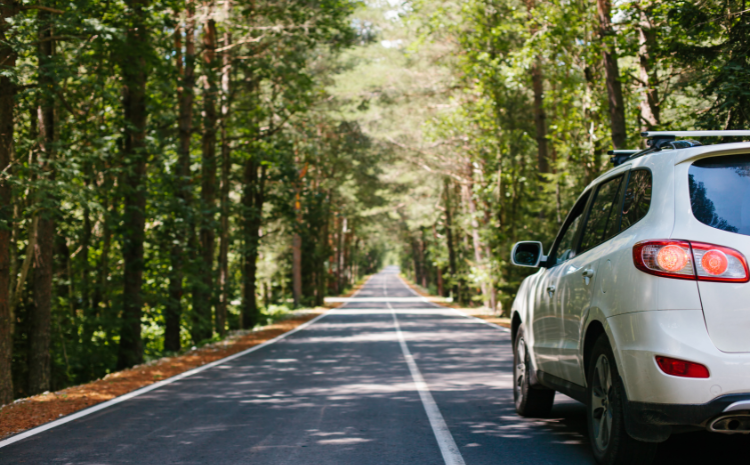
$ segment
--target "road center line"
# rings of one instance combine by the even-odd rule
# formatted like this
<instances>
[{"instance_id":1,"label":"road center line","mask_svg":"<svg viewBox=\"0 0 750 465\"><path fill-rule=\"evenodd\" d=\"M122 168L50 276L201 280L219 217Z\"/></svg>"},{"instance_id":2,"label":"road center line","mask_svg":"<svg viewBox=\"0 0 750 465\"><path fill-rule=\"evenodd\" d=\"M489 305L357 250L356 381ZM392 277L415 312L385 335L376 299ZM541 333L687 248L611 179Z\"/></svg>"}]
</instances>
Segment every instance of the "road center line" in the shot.
<instances>
[{"instance_id":1,"label":"road center line","mask_svg":"<svg viewBox=\"0 0 750 465\"><path fill-rule=\"evenodd\" d=\"M402 331L395 310L388 301L387 303L388 307L391 311L399 343L410 372L442 454L444 461L446 465L465 465L463 458L441 413L409 349ZM387 297L386 279L383 282L383 291Z\"/></svg>"}]
</instances>

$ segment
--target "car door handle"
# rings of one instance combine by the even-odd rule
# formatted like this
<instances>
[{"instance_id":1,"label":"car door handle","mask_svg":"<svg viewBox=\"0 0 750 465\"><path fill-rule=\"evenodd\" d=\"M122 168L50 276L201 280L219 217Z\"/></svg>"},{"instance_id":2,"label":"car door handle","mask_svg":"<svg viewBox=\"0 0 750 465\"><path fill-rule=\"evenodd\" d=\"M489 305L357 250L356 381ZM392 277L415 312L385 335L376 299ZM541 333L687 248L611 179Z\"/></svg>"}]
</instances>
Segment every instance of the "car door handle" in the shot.
<instances>
[{"instance_id":1,"label":"car door handle","mask_svg":"<svg viewBox=\"0 0 750 465\"><path fill-rule=\"evenodd\" d=\"M590 283L590 279L594 276L595 273L593 269L585 269L582 274L583 279L585 284L587 285Z\"/></svg>"},{"instance_id":2,"label":"car door handle","mask_svg":"<svg viewBox=\"0 0 750 465\"><path fill-rule=\"evenodd\" d=\"M552 297L556 290L556 287L553 285L551 285L547 287L547 291L550 298L552 298Z\"/></svg>"}]
</instances>

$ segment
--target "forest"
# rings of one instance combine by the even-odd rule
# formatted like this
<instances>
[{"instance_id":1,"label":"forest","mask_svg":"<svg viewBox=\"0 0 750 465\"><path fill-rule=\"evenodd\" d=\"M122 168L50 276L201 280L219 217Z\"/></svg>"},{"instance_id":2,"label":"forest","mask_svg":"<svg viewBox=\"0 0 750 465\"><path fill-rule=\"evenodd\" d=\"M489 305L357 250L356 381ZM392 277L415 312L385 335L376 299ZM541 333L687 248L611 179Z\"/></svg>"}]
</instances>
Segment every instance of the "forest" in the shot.
<instances>
[{"instance_id":1,"label":"forest","mask_svg":"<svg viewBox=\"0 0 750 465\"><path fill-rule=\"evenodd\" d=\"M225 337L229 331L258 327L276 312L321 305L325 296L341 294L362 277L393 263L426 291L495 313L507 312L524 273L509 266L510 246L519 239L550 243L578 193L609 166L608 150L642 147L641 130L747 129L750 118L750 21L744 0L411 0L0 0L0 403L100 378L112 372Z\"/></svg>"}]
</instances>

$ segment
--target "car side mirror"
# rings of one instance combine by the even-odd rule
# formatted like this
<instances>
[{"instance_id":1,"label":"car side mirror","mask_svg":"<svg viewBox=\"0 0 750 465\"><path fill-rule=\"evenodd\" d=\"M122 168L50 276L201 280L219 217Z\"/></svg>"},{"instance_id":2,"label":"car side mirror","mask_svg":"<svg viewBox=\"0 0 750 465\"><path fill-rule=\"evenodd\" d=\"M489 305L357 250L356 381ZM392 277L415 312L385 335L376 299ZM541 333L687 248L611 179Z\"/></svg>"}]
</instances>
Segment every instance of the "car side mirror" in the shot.
<instances>
[{"instance_id":1,"label":"car side mirror","mask_svg":"<svg viewBox=\"0 0 750 465\"><path fill-rule=\"evenodd\" d=\"M515 265L525 267L539 268L547 259L543 254L543 243L536 241L523 241L515 244L512 250L511 257L511 262Z\"/></svg>"}]
</instances>

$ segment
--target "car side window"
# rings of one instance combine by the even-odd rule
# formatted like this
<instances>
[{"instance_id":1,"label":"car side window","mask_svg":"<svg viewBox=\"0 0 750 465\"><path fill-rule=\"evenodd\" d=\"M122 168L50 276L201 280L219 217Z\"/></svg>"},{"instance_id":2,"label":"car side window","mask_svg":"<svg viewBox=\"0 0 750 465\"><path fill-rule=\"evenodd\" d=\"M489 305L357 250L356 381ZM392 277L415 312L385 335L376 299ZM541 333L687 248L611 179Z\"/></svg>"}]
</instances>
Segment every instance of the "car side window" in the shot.
<instances>
[{"instance_id":1,"label":"car side window","mask_svg":"<svg viewBox=\"0 0 750 465\"><path fill-rule=\"evenodd\" d=\"M555 258L555 264L563 263L575 256L575 241L579 227L589 196L590 195L586 194L580 198L571 210L565 222L558 235L558 239L553 253Z\"/></svg>"},{"instance_id":2,"label":"car side window","mask_svg":"<svg viewBox=\"0 0 750 465\"><path fill-rule=\"evenodd\" d=\"M566 261L574 256L574 241L582 215L582 211L573 221L562 237L558 245L556 252L556 264Z\"/></svg>"},{"instance_id":3,"label":"car side window","mask_svg":"<svg viewBox=\"0 0 750 465\"><path fill-rule=\"evenodd\" d=\"M595 247L616 235L619 231L619 207L621 204L624 176L622 175L606 181L600 185L597 189L584 227L579 254Z\"/></svg>"},{"instance_id":4,"label":"car side window","mask_svg":"<svg viewBox=\"0 0 750 465\"><path fill-rule=\"evenodd\" d=\"M632 171L629 178L623 205L621 226L620 231L627 229L645 217L649 210L651 201L652 191L652 173L647 170L642 169Z\"/></svg>"}]
</instances>

